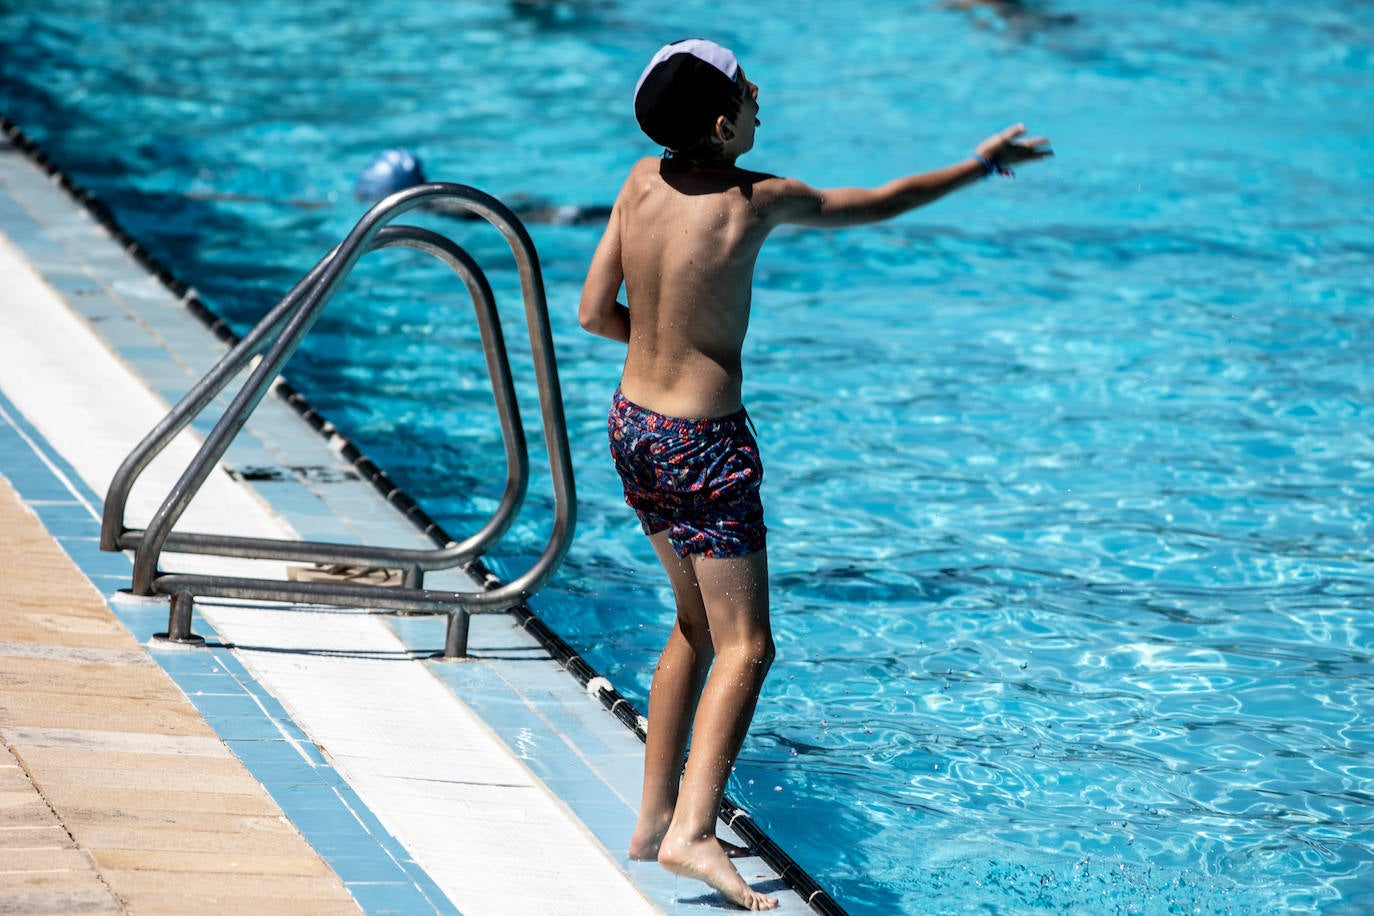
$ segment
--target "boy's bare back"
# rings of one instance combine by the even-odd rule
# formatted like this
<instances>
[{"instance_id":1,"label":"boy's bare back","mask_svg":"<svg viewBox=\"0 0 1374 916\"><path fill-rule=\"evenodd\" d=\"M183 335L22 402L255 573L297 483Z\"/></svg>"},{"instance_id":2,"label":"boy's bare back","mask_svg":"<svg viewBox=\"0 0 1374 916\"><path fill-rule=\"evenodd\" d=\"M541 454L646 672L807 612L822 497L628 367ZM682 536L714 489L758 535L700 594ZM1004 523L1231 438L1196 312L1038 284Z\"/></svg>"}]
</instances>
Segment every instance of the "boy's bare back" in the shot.
<instances>
[{"instance_id":1,"label":"boy's bare back","mask_svg":"<svg viewBox=\"0 0 1374 916\"><path fill-rule=\"evenodd\" d=\"M634 304L634 321L621 386L626 398L654 411L675 417L718 417L739 411L741 404L741 350L748 325L754 264L770 227L757 199L756 187L771 177L725 165L709 168L693 167L669 159L645 158L633 168L616 201L608 231L596 253L589 278L613 297L623 280L627 300Z\"/></svg>"}]
</instances>

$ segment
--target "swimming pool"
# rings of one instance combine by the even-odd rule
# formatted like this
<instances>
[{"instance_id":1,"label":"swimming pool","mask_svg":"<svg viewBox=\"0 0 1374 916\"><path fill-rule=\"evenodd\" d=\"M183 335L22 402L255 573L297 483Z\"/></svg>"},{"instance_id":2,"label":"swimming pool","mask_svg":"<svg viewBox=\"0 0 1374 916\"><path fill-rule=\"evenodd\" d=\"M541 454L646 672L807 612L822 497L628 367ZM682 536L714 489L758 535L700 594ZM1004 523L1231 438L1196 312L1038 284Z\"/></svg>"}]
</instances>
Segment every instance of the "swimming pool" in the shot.
<instances>
[{"instance_id":1,"label":"swimming pool","mask_svg":"<svg viewBox=\"0 0 1374 916\"><path fill-rule=\"evenodd\" d=\"M762 91L760 140L751 165L828 184L873 182L959 157L988 132L1018 118L1055 138L1060 158L883 226L840 233L779 232L761 260L745 388L765 454L779 657L730 793L851 912L1361 912L1374 906L1371 697L1374 692L1370 303L1374 300L1370 83L1374 9L1336 4L1058 4L1015 15L888 2L808 10L770 1L736 9L689 1L652 15L611 1L551 5L309 3L247 10L220 0L125 7L57 0L37 9L0 7L0 108L114 210L123 225L236 325L249 324L358 218L352 179L377 150L399 144L419 151L431 176L568 204L609 202L628 163L647 152L626 102L640 64L663 40L704 31L734 47ZM454 532L479 514L500 483L482 462L500 451L477 366L476 334L441 276L387 253L324 318L291 380ZM549 285L580 492L579 535L565 570L535 608L626 694L641 700L668 616L667 594L615 485L601 438L618 352L575 328L576 296L598 227L533 225ZM544 542L537 478L528 515L502 560L513 569ZM494 257L502 243L477 229L439 224Z\"/></svg>"}]
</instances>

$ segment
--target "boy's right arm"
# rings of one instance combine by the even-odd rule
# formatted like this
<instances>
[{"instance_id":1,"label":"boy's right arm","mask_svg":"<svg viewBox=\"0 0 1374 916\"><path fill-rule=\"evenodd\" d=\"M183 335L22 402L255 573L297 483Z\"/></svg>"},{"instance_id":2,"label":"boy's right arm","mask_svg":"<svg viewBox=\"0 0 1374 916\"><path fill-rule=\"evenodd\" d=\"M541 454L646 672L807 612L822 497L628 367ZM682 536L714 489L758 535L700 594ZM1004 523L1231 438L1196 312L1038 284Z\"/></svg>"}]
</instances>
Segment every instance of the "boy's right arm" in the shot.
<instances>
[{"instance_id":1,"label":"boy's right arm","mask_svg":"<svg viewBox=\"0 0 1374 916\"><path fill-rule=\"evenodd\" d=\"M617 300L624 280L620 231L620 203L618 199L608 221L607 227L594 253L583 288L579 309L579 324L588 332L627 344L630 336L630 322L628 309Z\"/></svg>"},{"instance_id":2,"label":"boy's right arm","mask_svg":"<svg viewBox=\"0 0 1374 916\"><path fill-rule=\"evenodd\" d=\"M835 228L881 221L927 204L985 177L987 170L978 157L1000 168L1053 155L1045 137L1018 140L1026 128L1018 123L977 144L975 156L941 169L903 177L876 188L841 188L818 190L796 180L782 179L771 210L775 222Z\"/></svg>"}]
</instances>

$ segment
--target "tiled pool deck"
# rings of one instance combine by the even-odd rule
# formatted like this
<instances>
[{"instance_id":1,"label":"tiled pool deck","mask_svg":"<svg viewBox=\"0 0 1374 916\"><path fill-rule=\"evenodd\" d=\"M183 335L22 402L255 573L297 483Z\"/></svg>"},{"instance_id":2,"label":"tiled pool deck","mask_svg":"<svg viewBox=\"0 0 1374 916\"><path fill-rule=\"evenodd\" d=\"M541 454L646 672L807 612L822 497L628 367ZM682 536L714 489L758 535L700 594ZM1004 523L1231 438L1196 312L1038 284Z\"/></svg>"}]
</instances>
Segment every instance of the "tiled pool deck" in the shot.
<instances>
[{"instance_id":1,"label":"tiled pool deck","mask_svg":"<svg viewBox=\"0 0 1374 916\"><path fill-rule=\"evenodd\" d=\"M443 618L384 616L346 609L201 600L193 625L205 648L168 648L150 640L168 627L166 603L129 597L130 557L98 551L99 514L105 488L123 457L226 347L28 157L0 141L0 689L0 912L268 912L670 914L730 909L719 895L624 856L639 793L642 743L508 614L474 616L468 661L435 660L444 643ZM184 528L268 537L300 537L412 547L433 546L281 399L269 395L184 518ZM149 518L208 425L198 420L134 492L128 513L138 525ZM754 857L737 863L753 886L781 896L781 912L811 911L766 863ZM285 576L284 564L169 556L168 568ZM435 588L465 588L458 572L429 577ZM234 468L275 469L248 484Z\"/></svg>"}]
</instances>

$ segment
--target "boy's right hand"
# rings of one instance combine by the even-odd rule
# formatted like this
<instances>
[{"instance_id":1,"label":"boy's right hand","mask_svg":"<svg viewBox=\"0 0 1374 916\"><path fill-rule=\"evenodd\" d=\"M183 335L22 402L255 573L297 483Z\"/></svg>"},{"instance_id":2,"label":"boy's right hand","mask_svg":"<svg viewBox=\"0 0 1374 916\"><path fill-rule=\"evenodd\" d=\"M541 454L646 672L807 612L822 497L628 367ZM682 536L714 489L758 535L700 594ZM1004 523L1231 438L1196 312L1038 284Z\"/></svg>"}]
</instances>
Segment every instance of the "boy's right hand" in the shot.
<instances>
[{"instance_id":1,"label":"boy's right hand","mask_svg":"<svg viewBox=\"0 0 1374 916\"><path fill-rule=\"evenodd\" d=\"M1019 139L1026 131L1024 124L1016 124L1005 129L979 143L976 148L977 154L999 166L1006 167L1023 162L1045 158L1053 155L1053 151L1049 146L1050 141L1045 137L1038 137Z\"/></svg>"}]
</instances>

